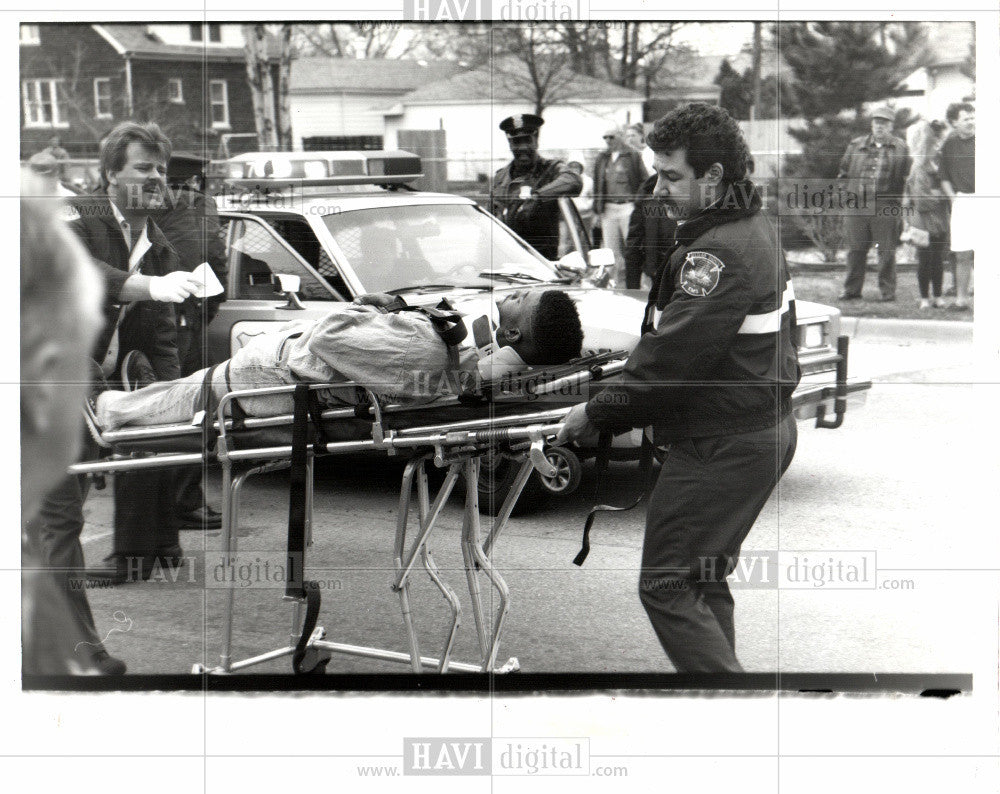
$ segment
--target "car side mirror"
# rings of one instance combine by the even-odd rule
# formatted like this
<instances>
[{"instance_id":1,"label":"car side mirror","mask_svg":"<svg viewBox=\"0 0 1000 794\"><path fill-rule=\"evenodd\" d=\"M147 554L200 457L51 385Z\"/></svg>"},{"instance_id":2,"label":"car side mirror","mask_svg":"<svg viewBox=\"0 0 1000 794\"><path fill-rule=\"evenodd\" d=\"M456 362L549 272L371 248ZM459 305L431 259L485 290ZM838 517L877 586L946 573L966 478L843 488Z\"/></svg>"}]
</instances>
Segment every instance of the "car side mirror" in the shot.
<instances>
[{"instance_id":1,"label":"car side mirror","mask_svg":"<svg viewBox=\"0 0 1000 794\"><path fill-rule=\"evenodd\" d=\"M586 274L588 267L587 263L582 254L578 251L571 251L560 258L556 264L557 269L561 272L576 279L580 279Z\"/></svg>"},{"instance_id":2,"label":"car side mirror","mask_svg":"<svg viewBox=\"0 0 1000 794\"><path fill-rule=\"evenodd\" d=\"M596 272L590 278L595 281L600 281L604 279L606 271L609 267L613 267L615 263L615 255L613 250L609 248L600 248L589 251L588 258L589 268Z\"/></svg>"},{"instance_id":3,"label":"car side mirror","mask_svg":"<svg viewBox=\"0 0 1000 794\"><path fill-rule=\"evenodd\" d=\"M292 274L274 274L275 287L275 291L287 297L288 303L281 308L292 310L304 310L305 308L301 302L297 294L301 286L301 280L300 276Z\"/></svg>"}]
</instances>

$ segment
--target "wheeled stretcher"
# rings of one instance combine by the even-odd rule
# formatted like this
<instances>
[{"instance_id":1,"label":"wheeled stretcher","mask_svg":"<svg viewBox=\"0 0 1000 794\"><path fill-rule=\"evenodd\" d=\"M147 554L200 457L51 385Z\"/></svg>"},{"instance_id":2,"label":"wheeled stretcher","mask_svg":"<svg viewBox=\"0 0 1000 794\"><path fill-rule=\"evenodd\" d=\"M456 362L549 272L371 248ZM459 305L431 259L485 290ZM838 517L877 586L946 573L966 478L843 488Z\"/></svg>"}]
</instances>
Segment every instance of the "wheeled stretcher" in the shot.
<instances>
[{"instance_id":1,"label":"wheeled stretcher","mask_svg":"<svg viewBox=\"0 0 1000 794\"><path fill-rule=\"evenodd\" d=\"M414 671L508 672L519 669L516 657L497 665L500 638L509 609L509 588L490 556L533 469L550 478L556 473L546 456L545 444L558 432L562 418L586 391L585 384L617 374L625 367L625 351L588 357L546 372L533 371L498 384L484 383L477 393L441 398L425 406L383 405L373 392L363 389L367 399L355 407L321 409L316 398L318 391L352 384L306 384L235 391L224 396L212 412L188 424L127 428L103 433L100 441L110 455L98 461L75 464L70 473L86 474L215 463L222 469L222 552L236 556L241 494L248 480L257 475L290 467L290 502L285 599L293 604L289 644L241 660L232 659L237 583L230 581L225 597L219 665L194 664L194 672L232 673L288 656L296 673L321 672L334 653L407 664ZM409 457L402 476L393 547L393 590L398 596L408 650L400 651L330 641L317 623L321 592L306 577L306 551L312 542L314 466L316 456L382 453ZM467 480L460 544L479 652L476 661L464 663L451 659L461 617L460 601L435 564L428 545L445 504L460 478ZM419 563L446 601L451 615L437 656L422 655L409 588ZM522 460L514 483L485 533L480 522L477 485L482 459L501 450ZM288 393L294 394L294 414L259 418L246 417L238 407L239 398ZM426 469L431 463L447 472L433 496ZM482 578L496 593L496 609L487 615Z\"/></svg>"}]
</instances>

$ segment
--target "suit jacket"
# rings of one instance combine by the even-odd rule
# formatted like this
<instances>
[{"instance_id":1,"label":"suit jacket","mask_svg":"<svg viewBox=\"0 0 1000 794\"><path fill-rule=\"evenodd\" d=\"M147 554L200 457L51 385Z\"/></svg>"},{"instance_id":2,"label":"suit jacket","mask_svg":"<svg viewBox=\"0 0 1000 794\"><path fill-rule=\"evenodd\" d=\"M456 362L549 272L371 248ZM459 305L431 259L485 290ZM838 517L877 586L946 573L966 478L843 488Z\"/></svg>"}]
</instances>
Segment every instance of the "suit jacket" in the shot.
<instances>
[{"instance_id":1,"label":"suit jacket","mask_svg":"<svg viewBox=\"0 0 1000 794\"><path fill-rule=\"evenodd\" d=\"M629 182L628 190L625 195L616 197L619 202L631 201L638 192L641 185L648 175L640 153L630 148L619 153L619 160L623 158L628 168ZM610 151L604 150L597 157L594 168L594 212L601 213L609 197L606 174L611 155Z\"/></svg>"},{"instance_id":2,"label":"suit jacket","mask_svg":"<svg viewBox=\"0 0 1000 794\"><path fill-rule=\"evenodd\" d=\"M221 237L217 206L214 197L187 187L182 187L174 193L174 204L169 210L154 217L156 223L178 256L181 269L191 272L205 261L222 284L227 285L228 271L225 246ZM210 322L216 316L219 307L226 297L225 292L204 301L189 298L174 309L179 316L183 316L188 327L200 328L203 320Z\"/></svg>"},{"instance_id":3,"label":"suit jacket","mask_svg":"<svg viewBox=\"0 0 1000 794\"><path fill-rule=\"evenodd\" d=\"M127 305L127 310L119 326L119 359L130 350L139 350L147 355L159 379L166 380L181 377L178 357L175 313L171 303L145 300L124 304L120 299L121 289L129 277L129 252L106 192L78 197L72 201L70 226L84 244L104 278L105 286L105 326L95 345L93 356L99 362L106 355L122 305ZM139 271L144 275L161 276L180 268L178 257L158 227L150 219L148 228L151 246L143 258Z\"/></svg>"}]
</instances>

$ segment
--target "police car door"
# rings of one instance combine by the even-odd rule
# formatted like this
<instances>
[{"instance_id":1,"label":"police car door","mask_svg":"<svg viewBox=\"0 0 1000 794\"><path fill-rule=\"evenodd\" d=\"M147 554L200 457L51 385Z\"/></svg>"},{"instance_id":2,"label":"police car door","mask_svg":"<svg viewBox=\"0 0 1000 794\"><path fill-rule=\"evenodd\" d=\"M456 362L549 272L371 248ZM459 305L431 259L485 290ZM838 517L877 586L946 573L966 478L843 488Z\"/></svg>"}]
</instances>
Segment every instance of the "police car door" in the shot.
<instances>
[{"instance_id":1,"label":"police car door","mask_svg":"<svg viewBox=\"0 0 1000 794\"><path fill-rule=\"evenodd\" d=\"M323 316L330 302L345 300L315 272L289 244L284 240L261 218L244 213L220 213L220 224L225 229L229 279L226 298L208 330L208 345L210 364L229 358L253 336L263 332L271 325ZM298 295L302 302L298 305L280 292L277 274L298 276L300 280Z\"/></svg>"}]
</instances>

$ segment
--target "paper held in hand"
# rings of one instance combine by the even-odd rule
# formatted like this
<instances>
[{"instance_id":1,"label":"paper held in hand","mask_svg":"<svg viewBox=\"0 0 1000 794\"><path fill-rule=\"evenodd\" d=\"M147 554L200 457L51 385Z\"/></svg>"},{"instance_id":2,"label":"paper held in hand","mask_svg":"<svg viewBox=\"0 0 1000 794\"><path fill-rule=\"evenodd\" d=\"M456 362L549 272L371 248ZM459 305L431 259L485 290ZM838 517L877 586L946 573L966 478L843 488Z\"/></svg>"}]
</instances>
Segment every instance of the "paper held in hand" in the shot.
<instances>
[{"instance_id":1,"label":"paper held in hand","mask_svg":"<svg viewBox=\"0 0 1000 794\"><path fill-rule=\"evenodd\" d=\"M198 291L194 293L194 297L201 299L212 297L223 292L224 288L212 270L207 262L202 262L191 274L201 283Z\"/></svg>"}]
</instances>

